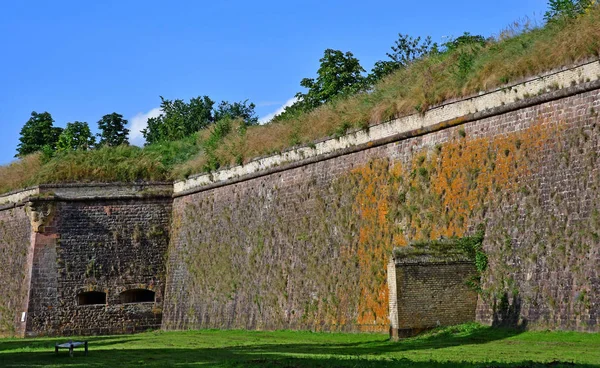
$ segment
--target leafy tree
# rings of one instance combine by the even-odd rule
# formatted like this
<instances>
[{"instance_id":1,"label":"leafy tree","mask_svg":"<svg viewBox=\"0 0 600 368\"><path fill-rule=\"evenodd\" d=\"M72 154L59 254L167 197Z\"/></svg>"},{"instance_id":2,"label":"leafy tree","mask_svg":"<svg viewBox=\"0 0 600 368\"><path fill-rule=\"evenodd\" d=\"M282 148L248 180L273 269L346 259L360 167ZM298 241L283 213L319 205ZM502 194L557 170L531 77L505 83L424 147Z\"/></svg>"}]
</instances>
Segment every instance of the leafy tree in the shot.
<instances>
[{"instance_id":1,"label":"leafy tree","mask_svg":"<svg viewBox=\"0 0 600 368\"><path fill-rule=\"evenodd\" d=\"M99 145L118 146L123 144L128 145L128 136L129 130L125 126L127 125L128 121L124 119L122 115L115 112L105 115L97 123L101 133L97 134L100 138Z\"/></svg>"},{"instance_id":2,"label":"leafy tree","mask_svg":"<svg viewBox=\"0 0 600 368\"><path fill-rule=\"evenodd\" d=\"M214 113L214 120L217 121L221 120L224 118L228 117L233 120L233 119L240 118L244 121L246 126L257 125L258 123L258 117L254 110L255 108L255 103L249 103L248 105L248 100L244 100L246 101L230 103L226 101L222 101L217 108Z\"/></svg>"},{"instance_id":3,"label":"leafy tree","mask_svg":"<svg viewBox=\"0 0 600 368\"><path fill-rule=\"evenodd\" d=\"M448 68L454 76L459 85L463 85L467 80L474 67L476 58L478 54L486 44L486 41L484 37L480 35L472 35L468 32L465 32L464 34L443 44L446 53L453 53L457 60Z\"/></svg>"},{"instance_id":4,"label":"leafy tree","mask_svg":"<svg viewBox=\"0 0 600 368\"><path fill-rule=\"evenodd\" d=\"M76 121L72 123L67 123L67 125L59 137L57 145L57 151L61 152L75 150L87 150L92 148L95 144L95 138L91 133L88 123Z\"/></svg>"},{"instance_id":5,"label":"leafy tree","mask_svg":"<svg viewBox=\"0 0 600 368\"><path fill-rule=\"evenodd\" d=\"M483 36L479 35L472 35L468 32L464 32L462 35L443 44L444 48L448 51L453 51L460 47L464 45L470 45L485 46L486 40Z\"/></svg>"},{"instance_id":6,"label":"leafy tree","mask_svg":"<svg viewBox=\"0 0 600 368\"><path fill-rule=\"evenodd\" d=\"M316 79L308 78L301 79L300 85L308 90L306 93L298 92L295 97L299 99L297 103L306 111L311 110L341 95L351 95L364 89L365 85L365 77L361 74L365 71L360 64L358 59L354 57L351 52L344 53L338 50L327 49L320 61L320 66L317 72L318 75Z\"/></svg>"},{"instance_id":7,"label":"leafy tree","mask_svg":"<svg viewBox=\"0 0 600 368\"><path fill-rule=\"evenodd\" d=\"M165 99L161 95L161 106L162 114L157 117L148 119L147 128L141 131L148 144L164 141L170 141L180 139L190 135L206 127L214 122L213 111L214 101L207 96L193 98L187 103L180 99L174 101Z\"/></svg>"},{"instance_id":8,"label":"leafy tree","mask_svg":"<svg viewBox=\"0 0 600 368\"><path fill-rule=\"evenodd\" d=\"M437 43L432 42L430 35L423 39L419 37L414 38L411 36L399 33L398 38L395 43L391 48L392 52L386 54L390 60L377 61L368 77L368 83L372 85L385 76L399 69L407 66L414 61L432 53L438 52L439 48Z\"/></svg>"},{"instance_id":9,"label":"leafy tree","mask_svg":"<svg viewBox=\"0 0 600 368\"><path fill-rule=\"evenodd\" d=\"M46 112L40 113L33 111L30 118L25 124L21 130L19 138L20 142L17 148L17 153L14 157L18 157L39 151L52 152L56 149L56 144L63 128L55 127L53 125L54 121L50 113Z\"/></svg>"},{"instance_id":10,"label":"leafy tree","mask_svg":"<svg viewBox=\"0 0 600 368\"><path fill-rule=\"evenodd\" d=\"M588 9L598 4L597 0L549 0L548 5L549 9L545 12L544 19L547 21L553 21L558 19L567 18L573 18L584 13Z\"/></svg>"}]
</instances>

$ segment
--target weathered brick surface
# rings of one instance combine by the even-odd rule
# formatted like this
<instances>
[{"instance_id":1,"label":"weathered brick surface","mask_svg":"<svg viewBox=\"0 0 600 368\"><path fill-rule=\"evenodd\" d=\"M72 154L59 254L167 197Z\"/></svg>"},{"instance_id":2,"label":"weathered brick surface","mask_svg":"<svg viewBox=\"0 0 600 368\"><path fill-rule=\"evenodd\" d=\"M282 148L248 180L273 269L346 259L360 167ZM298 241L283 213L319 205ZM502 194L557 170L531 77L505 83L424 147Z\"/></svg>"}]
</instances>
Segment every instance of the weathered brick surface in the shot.
<instances>
[{"instance_id":1,"label":"weathered brick surface","mask_svg":"<svg viewBox=\"0 0 600 368\"><path fill-rule=\"evenodd\" d=\"M31 336L133 332L162 325L165 329L194 328L305 329L359 331L388 331L390 302L386 280L386 266L393 248L418 240L467 235L479 224L485 224L484 249L489 259L475 313L477 321L497 325L525 325L529 327L599 331L600 275L600 91L595 90L394 142L179 197L172 202L164 188L158 192L141 188L94 189L90 196L77 197L82 193L76 186L32 200L30 222L23 207L0 211L0 334L22 334L21 312L27 308L26 332ZM398 312L425 309L412 328L429 327L443 316L450 324L473 318L473 296L455 294L455 303L440 283L466 271L464 264L427 269L407 269L397 290L410 291L398 306ZM120 304L119 293L136 288L156 290L155 303ZM91 290L107 292L107 305L77 305L77 294ZM443 304L427 303L428 296L441 298ZM410 322L408 313L396 324Z\"/></svg>"},{"instance_id":2,"label":"weathered brick surface","mask_svg":"<svg viewBox=\"0 0 600 368\"><path fill-rule=\"evenodd\" d=\"M50 202L54 205L51 221L36 235L27 334L37 335L103 334L139 331L160 327L165 274L165 256L168 244L171 203L170 199L135 199L131 200L65 201ZM120 292L130 289L149 289L155 291L156 299L154 303L121 304L119 298ZM81 291L104 291L107 295L107 305L77 305L77 296Z\"/></svg>"},{"instance_id":3,"label":"weathered brick surface","mask_svg":"<svg viewBox=\"0 0 600 368\"><path fill-rule=\"evenodd\" d=\"M470 263L451 263L447 264L418 264L400 265L396 268L398 328L397 336L402 337L410 336L425 329L441 326L447 326L474 321L477 301L477 293L467 285L467 281L472 279L476 272L474 265Z\"/></svg>"},{"instance_id":4,"label":"weathered brick surface","mask_svg":"<svg viewBox=\"0 0 600 368\"><path fill-rule=\"evenodd\" d=\"M477 320L489 323L522 323L526 320L530 327L597 330L600 246L600 176L598 172L600 148L600 91L592 91L472 122L455 127L253 179L177 198L174 203L172 243L170 248L163 328L217 327L222 328L301 328L343 330L387 330L388 300L385 283L385 268L392 248L414 240L466 235L479 223L487 224L484 245L491 264L483 276L484 290L477 307Z\"/></svg>"},{"instance_id":5,"label":"weathered brick surface","mask_svg":"<svg viewBox=\"0 0 600 368\"><path fill-rule=\"evenodd\" d=\"M28 279L30 270L28 262L28 255L30 248L31 227L23 206L9 209L0 210L0 336L22 336L25 324L21 322L22 312L26 311L28 289L29 285Z\"/></svg>"}]
</instances>

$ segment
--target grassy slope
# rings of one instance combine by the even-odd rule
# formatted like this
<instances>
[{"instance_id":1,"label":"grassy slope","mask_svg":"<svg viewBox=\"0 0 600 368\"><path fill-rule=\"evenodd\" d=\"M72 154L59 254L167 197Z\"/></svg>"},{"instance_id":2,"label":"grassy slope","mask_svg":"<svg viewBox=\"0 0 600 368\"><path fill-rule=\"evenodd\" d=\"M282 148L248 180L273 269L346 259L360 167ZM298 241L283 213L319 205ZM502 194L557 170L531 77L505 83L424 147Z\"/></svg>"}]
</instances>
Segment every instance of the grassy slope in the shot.
<instances>
[{"instance_id":1,"label":"grassy slope","mask_svg":"<svg viewBox=\"0 0 600 368\"><path fill-rule=\"evenodd\" d=\"M86 358L77 350L75 358L70 359L64 350L58 357L53 354L53 343L67 339L45 338L20 340L10 339L0 339L0 367L42 366L59 367L72 365L81 367L194 366L229 367L428 367L516 367L571 366L591 367L600 365L600 335L569 332L525 332L503 329L494 329L473 324L468 324L444 329L396 343L388 341L385 335L367 334L316 333L289 331L262 332L256 331L218 331L152 332L134 335L99 337L90 337L90 355Z\"/></svg>"},{"instance_id":2,"label":"grassy slope","mask_svg":"<svg viewBox=\"0 0 600 368\"><path fill-rule=\"evenodd\" d=\"M369 93L363 93L325 105L313 111L280 122L250 128L241 132L233 127L225 137L215 136L215 127L183 140L144 148L127 147L109 148L87 152L76 152L43 162L38 155L27 157L8 166L0 167L0 193L40 183L73 182L101 182L147 180L170 180L222 166L245 162L259 156L277 152L298 144L305 144L320 138L343 133L351 127L363 127L422 110L446 100L486 90L555 68L598 56L600 52L600 6L573 21L531 29L525 25L514 24L482 48L466 46L452 52L425 58L383 80Z\"/></svg>"}]
</instances>

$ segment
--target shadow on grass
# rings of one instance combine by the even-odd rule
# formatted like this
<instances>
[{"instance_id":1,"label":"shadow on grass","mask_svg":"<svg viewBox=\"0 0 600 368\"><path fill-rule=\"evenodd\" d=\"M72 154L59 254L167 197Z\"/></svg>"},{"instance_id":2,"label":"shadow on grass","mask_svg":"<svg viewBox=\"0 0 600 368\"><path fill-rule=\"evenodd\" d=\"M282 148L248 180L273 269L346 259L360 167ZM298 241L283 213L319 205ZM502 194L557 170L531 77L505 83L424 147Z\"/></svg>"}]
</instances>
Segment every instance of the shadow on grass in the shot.
<instances>
[{"instance_id":1,"label":"shadow on grass","mask_svg":"<svg viewBox=\"0 0 600 368\"><path fill-rule=\"evenodd\" d=\"M66 340L58 338L0 342L0 367L31 367L54 366L85 367L166 367L170 366L185 367L197 366L220 367L349 367L413 367L422 368L429 367L438 368L461 367L469 368L484 367L532 367L593 367L593 365L552 362L546 364L528 361L505 363L475 363L455 361L416 361L400 357L402 352L416 351L424 349L441 349L449 347L480 344L512 337L522 332L514 329L496 329L485 327L459 326L454 329L448 328L396 343L390 342L383 336L380 340L352 343L329 342L325 336L322 342L276 344L268 344L266 339L255 345L188 348L163 348L171 341L169 336L155 335L164 339L165 344L140 348L134 344L144 344L145 337L125 336L99 337L90 338L90 356L83 357L83 351L76 351L74 358L69 358L67 353L55 355L53 351L54 342ZM198 342L204 345L210 344L210 335ZM26 349L30 351L14 351L2 353L3 349ZM118 346L126 342L134 342L133 346ZM395 357L385 356L390 353L401 353ZM48 347L48 351L30 350ZM429 360L435 354L426 353ZM274 335L273 342L278 338ZM226 338L225 344L230 345ZM192 334L189 338L196 338Z\"/></svg>"},{"instance_id":2,"label":"shadow on grass","mask_svg":"<svg viewBox=\"0 0 600 368\"><path fill-rule=\"evenodd\" d=\"M345 357L329 356L291 357L278 351L278 346L274 345L268 353L259 353L250 348L182 349L137 349L98 351L92 351L86 358L81 351L76 351L74 357L70 358L67 353L58 354L41 352L29 353L12 353L0 355L0 366L5 367L87 367L91 368L102 367L169 367L173 366L182 367L202 366L215 367L281 367L296 368L321 367L358 368L385 367L448 368L453 367L476 368L495 368L514 367L531 368L554 367L574 367L586 368L597 367L597 365L553 362L549 363L542 363L530 361L525 361L506 363L496 363L492 362L480 363L453 361L417 361L405 358L397 358L367 359L356 356Z\"/></svg>"},{"instance_id":3,"label":"shadow on grass","mask_svg":"<svg viewBox=\"0 0 600 368\"><path fill-rule=\"evenodd\" d=\"M255 353L272 354L275 349L277 353L291 354L309 354L351 356L369 355L374 356L383 356L388 354L429 349L441 349L450 347L483 344L498 340L506 339L523 333L524 329L508 328L496 328L480 326L475 324L471 325L467 324L453 327L447 327L429 332L414 338L404 339L397 342L392 342L386 337L376 341L348 343L329 343L325 344L311 343L306 344L298 343L271 345L255 345L250 348Z\"/></svg>"},{"instance_id":4,"label":"shadow on grass","mask_svg":"<svg viewBox=\"0 0 600 368\"><path fill-rule=\"evenodd\" d=\"M24 349L54 349L55 344L59 343L61 344L70 341L87 341L97 347L121 344L128 342L133 342L139 340L135 335L130 335L126 336L103 336L71 337L57 337L16 339L4 340L0 339L0 353L7 350Z\"/></svg>"}]
</instances>

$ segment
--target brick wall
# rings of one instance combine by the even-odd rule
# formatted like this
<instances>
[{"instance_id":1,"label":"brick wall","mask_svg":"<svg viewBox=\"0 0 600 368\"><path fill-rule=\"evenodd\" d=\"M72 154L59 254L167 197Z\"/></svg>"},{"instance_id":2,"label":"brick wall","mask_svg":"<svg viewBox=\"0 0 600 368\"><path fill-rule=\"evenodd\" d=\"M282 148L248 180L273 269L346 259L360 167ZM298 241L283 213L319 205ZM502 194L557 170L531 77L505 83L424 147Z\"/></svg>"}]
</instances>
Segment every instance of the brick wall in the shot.
<instances>
[{"instance_id":1,"label":"brick wall","mask_svg":"<svg viewBox=\"0 0 600 368\"><path fill-rule=\"evenodd\" d=\"M477 310L477 320L492 324L527 324L534 328L562 328L598 331L596 306L600 301L598 276L600 220L600 160L600 91L594 90L530 106L388 144L181 196L175 199L163 328L301 328L323 330L387 331L389 300L386 284L386 264L393 247L405 245L408 241L470 234L478 224L486 224L485 248L491 264L483 276L485 293L481 295Z\"/></svg>"},{"instance_id":2,"label":"brick wall","mask_svg":"<svg viewBox=\"0 0 600 368\"><path fill-rule=\"evenodd\" d=\"M52 207L49 219L35 236L35 247L27 329L27 335L57 335L118 333L140 331L159 327L161 322L165 271L164 258L168 247L171 199L140 199L125 200L48 201L44 203ZM148 289L155 292L155 302L121 304L119 296L121 292L129 289ZM88 291L106 292L106 305L78 305L77 294Z\"/></svg>"},{"instance_id":3,"label":"brick wall","mask_svg":"<svg viewBox=\"0 0 600 368\"><path fill-rule=\"evenodd\" d=\"M399 265L396 270L397 296L397 312L398 326L391 336L404 337L411 336L421 331L440 326L447 326L474 321L477 301L477 293L466 284L476 273L475 266L470 262L460 262L462 263L407 264Z\"/></svg>"},{"instance_id":4,"label":"brick wall","mask_svg":"<svg viewBox=\"0 0 600 368\"><path fill-rule=\"evenodd\" d=\"M30 266L29 262L31 229L28 217L23 207L0 209L0 336L21 336L24 332L24 325L21 321L22 315L27 309L27 297L29 289Z\"/></svg>"},{"instance_id":5,"label":"brick wall","mask_svg":"<svg viewBox=\"0 0 600 368\"><path fill-rule=\"evenodd\" d=\"M186 187L172 202L169 185L101 185L82 189L80 185L29 190L3 197L0 221L0 334L23 334L21 312L27 308L26 330L28 335L60 335L131 332L161 326L166 329L195 328L300 329L356 331L388 331L390 304L386 268L392 249L416 241L469 235L482 223L485 227L484 249L489 258L477 303L476 319L487 324L597 331L600 299L600 91L596 82L572 86L525 100L510 101L510 89L494 91L494 95L508 94L502 105L395 135L380 127L380 141L316 156L245 176L214 175L229 182L193 180L200 188ZM411 268L398 278L415 296L404 301L433 308L419 318L425 326L437 321L440 315L471 318L472 295L455 295L455 303L442 302L443 308L419 299L435 286L426 283L451 279L453 273L467 272L464 263L430 269ZM157 292L154 303L121 304L121 291L146 288ZM78 294L91 291L107 293L104 305L77 305ZM445 111L459 111L450 104L425 115L430 123ZM477 96L461 105L477 107ZM334 140L322 145L335 148Z\"/></svg>"}]
</instances>

